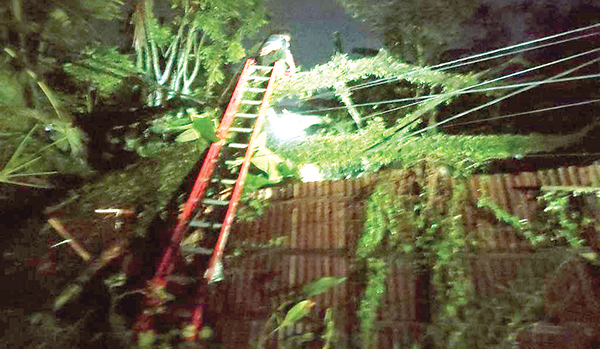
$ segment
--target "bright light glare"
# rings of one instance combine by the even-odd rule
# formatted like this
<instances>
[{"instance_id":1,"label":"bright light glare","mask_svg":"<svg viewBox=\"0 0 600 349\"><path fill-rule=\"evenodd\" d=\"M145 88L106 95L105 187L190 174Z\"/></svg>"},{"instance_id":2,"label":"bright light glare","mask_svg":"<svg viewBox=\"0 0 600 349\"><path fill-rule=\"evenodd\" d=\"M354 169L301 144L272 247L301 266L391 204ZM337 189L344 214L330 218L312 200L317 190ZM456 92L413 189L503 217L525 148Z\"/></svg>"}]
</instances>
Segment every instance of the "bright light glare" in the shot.
<instances>
[{"instance_id":1,"label":"bright light glare","mask_svg":"<svg viewBox=\"0 0 600 349\"><path fill-rule=\"evenodd\" d=\"M308 127L321 121L319 117L308 115L298 115L285 110L281 114L277 114L271 107L267 112L269 127L274 136L281 141L289 140L305 136L307 134L303 131Z\"/></svg>"},{"instance_id":2,"label":"bright light glare","mask_svg":"<svg viewBox=\"0 0 600 349\"><path fill-rule=\"evenodd\" d=\"M321 181L323 180L323 176L317 166L313 164L308 164L301 167L300 167L299 171L303 182L308 182Z\"/></svg>"}]
</instances>

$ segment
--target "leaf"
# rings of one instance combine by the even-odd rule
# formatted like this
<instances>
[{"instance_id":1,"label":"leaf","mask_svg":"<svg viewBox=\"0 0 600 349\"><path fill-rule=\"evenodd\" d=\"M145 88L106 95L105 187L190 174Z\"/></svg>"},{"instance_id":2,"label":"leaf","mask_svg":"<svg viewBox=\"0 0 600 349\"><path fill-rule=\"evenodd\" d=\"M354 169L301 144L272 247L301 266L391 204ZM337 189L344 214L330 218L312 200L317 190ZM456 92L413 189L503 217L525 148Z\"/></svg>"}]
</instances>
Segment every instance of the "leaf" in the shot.
<instances>
[{"instance_id":1,"label":"leaf","mask_svg":"<svg viewBox=\"0 0 600 349\"><path fill-rule=\"evenodd\" d=\"M253 192L268 184L270 184L270 181L262 175L247 174L244 186L244 191L251 192Z\"/></svg>"},{"instance_id":2,"label":"leaf","mask_svg":"<svg viewBox=\"0 0 600 349\"><path fill-rule=\"evenodd\" d=\"M282 328L293 324L300 320L309 314L311 309L316 303L311 300L305 300L300 302L295 305L289 310L279 328Z\"/></svg>"},{"instance_id":3,"label":"leaf","mask_svg":"<svg viewBox=\"0 0 600 349\"><path fill-rule=\"evenodd\" d=\"M266 174L270 182L277 182L281 180L282 176L278 170L278 165L284 162L284 161L280 156L274 153L266 147L260 146L257 147L251 162L255 166Z\"/></svg>"},{"instance_id":4,"label":"leaf","mask_svg":"<svg viewBox=\"0 0 600 349\"><path fill-rule=\"evenodd\" d=\"M24 150L27 143L32 137L32 135L38 126L36 124L24 138L19 145L11 157L2 170L2 172L8 171L7 173L14 172L16 165L19 161L19 159Z\"/></svg>"},{"instance_id":5,"label":"leaf","mask_svg":"<svg viewBox=\"0 0 600 349\"><path fill-rule=\"evenodd\" d=\"M189 118L185 117L174 117L168 114L167 116L153 122L152 126L150 127L150 131L157 134L164 134L183 131L192 128L192 123Z\"/></svg>"},{"instance_id":6,"label":"leaf","mask_svg":"<svg viewBox=\"0 0 600 349\"><path fill-rule=\"evenodd\" d=\"M194 115L192 117L192 128L203 138L210 142L215 142L220 139L216 136L216 127L214 122L211 118L207 117L201 117Z\"/></svg>"},{"instance_id":7,"label":"leaf","mask_svg":"<svg viewBox=\"0 0 600 349\"><path fill-rule=\"evenodd\" d=\"M346 277L323 277L318 279L303 287L302 292L307 298L309 298L326 292L330 289L335 287L340 284L346 282Z\"/></svg>"},{"instance_id":8,"label":"leaf","mask_svg":"<svg viewBox=\"0 0 600 349\"><path fill-rule=\"evenodd\" d=\"M176 137L175 141L179 143L184 143L192 141L197 139L200 137L198 133L193 129L188 129Z\"/></svg>"},{"instance_id":9,"label":"leaf","mask_svg":"<svg viewBox=\"0 0 600 349\"><path fill-rule=\"evenodd\" d=\"M272 182L279 182L283 178L278 169L284 161L280 156L274 153L266 147L267 139L267 132L262 132L257 138L254 143L254 148L255 152L251 160L251 163L266 174L269 181Z\"/></svg>"}]
</instances>

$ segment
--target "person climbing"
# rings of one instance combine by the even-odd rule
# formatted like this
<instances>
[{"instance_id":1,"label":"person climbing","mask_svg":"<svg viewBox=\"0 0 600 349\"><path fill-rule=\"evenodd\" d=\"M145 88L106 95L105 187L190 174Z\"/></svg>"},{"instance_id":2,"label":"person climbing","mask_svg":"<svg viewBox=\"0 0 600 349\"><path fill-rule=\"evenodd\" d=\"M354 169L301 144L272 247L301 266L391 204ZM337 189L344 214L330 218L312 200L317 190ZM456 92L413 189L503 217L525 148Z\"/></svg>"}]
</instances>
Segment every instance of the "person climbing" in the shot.
<instances>
[{"instance_id":1,"label":"person climbing","mask_svg":"<svg viewBox=\"0 0 600 349\"><path fill-rule=\"evenodd\" d=\"M286 72L286 75L294 75L296 68L293 56L290 51L290 35L286 33L270 35L261 47L258 54L259 56L259 64L264 65L271 65L280 60L284 60L289 68Z\"/></svg>"}]
</instances>

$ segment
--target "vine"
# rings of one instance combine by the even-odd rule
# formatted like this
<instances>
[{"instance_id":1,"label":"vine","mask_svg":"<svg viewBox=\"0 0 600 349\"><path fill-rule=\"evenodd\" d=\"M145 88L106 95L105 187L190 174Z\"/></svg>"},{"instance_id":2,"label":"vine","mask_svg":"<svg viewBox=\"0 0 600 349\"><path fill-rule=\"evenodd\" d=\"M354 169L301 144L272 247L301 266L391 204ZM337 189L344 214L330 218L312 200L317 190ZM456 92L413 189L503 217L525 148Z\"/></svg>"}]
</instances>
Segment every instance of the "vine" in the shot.
<instances>
[{"instance_id":1,"label":"vine","mask_svg":"<svg viewBox=\"0 0 600 349\"><path fill-rule=\"evenodd\" d=\"M376 342L374 336L375 324L381 300L385 291L385 283L387 271L387 267L385 261L380 258L367 258L367 265L368 275L367 273L368 282L358 310L358 316L361 322L360 330L361 348L370 348L375 347Z\"/></svg>"},{"instance_id":2,"label":"vine","mask_svg":"<svg viewBox=\"0 0 600 349\"><path fill-rule=\"evenodd\" d=\"M580 233L589 228L594 228L595 221L583 209L587 196L576 191L563 191L553 190L540 195L537 199L540 205L540 209L537 213L538 217L533 221L525 219L504 210L489 198L485 196L479 199L478 206L487 209L499 220L515 228L518 233L525 238L535 247L568 246L580 252L582 257L590 262L595 263L598 257L597 253L583 248L586 244L586 240Z\"/></svg>"},{"instance_id":3,"label":"vine","mask_svg":"<svg viewBox=\"0 0 600 349\"><path fill-rule=\"evenodd\" d=\"M462 255L467 246L466 242L461 213L466 199L466 183L461 180L453 180L441 174L438 169L430 168L426 177L417 181L421 189L419 194L398 193L396 189L398 180L394 175L377 185L368 202L364 234L359 241L357 249L357 257L365 261L367 273L367 280L365 290L359 308L359 318L361 322L361 342L363 347L368 348L375 345L373 336L378 308L384 294L387 269L383 256L394 251L412 255L415 265L415 273L424 277L431 275L431 280L436 291L436 302L443 305L438 317L438 321L451 323L469 301L473 288L468 277L467 266ZM454 325L443 329L449 337L460 331Z\"/></svg>"}]
</instances>

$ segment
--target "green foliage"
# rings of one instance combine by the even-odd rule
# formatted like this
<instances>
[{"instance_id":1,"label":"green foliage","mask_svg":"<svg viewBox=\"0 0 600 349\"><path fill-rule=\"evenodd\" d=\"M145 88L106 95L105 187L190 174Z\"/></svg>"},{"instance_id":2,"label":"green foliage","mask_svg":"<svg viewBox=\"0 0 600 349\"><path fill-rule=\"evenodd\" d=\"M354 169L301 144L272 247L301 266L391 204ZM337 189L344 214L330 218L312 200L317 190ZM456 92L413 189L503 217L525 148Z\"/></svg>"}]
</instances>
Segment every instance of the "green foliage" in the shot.
<instances>
[{"instance_id":1,"label":"green foliage","mask_svg":"<svg viewBox=\"0 0 600 349\"><path fill-rule=\"evenodd\" d=\"M375 120L367 125L364 129L357 133L340 135L320 135L308 136L301 140L282 144L274 151L298 164L316 163L327 174L327 178L342 178L366 172L374 172L385 166L394 165L398 167L409 168L427 163L433 166L445 166L451 173L465 176L476 170L484 168L488 160L500 158L508 158L524 154L559 148L572 142L572 137L535 134L527 135L458 136L436 134L414 137L404 137L397 141L385 140L393 132L386 128L381 120Z\"/></svg>"},{"instance_id":2,"label":"green foliage","mask_svg":"<svg viewBox=\"0 0 600 349\"><path fill-rule=\"evenodd\" d=\"M265 174L270 183L278 183L286 177L294 176L293 175L292 165L276 154L267 147L267 132L262 132L257 138L254 144L254 153L250 162L257 168Z\"/></svg>"},{"instance_id":3,"label":"green foliage","mask_svg":"<svg viewBox=\"0 0 600 349\"><path fill-rule=\"evenodd\" d=\"M87 81L90 85L95 87L101 96L107 98L117 91L124 78L136 75L142 75L141 71L137 69L129 56L124 54L119 53L117 48L113 47L93 47L85 50L82 54L84 58L77 62L68 62L63 65L65 71L79 81Z\"/></svg>"},{"instance_id":4,"label":"green foliage","mask_svg":"<svg viewBox=\"0 0 600 349\"><path fill-rule=\"evenodd\" d=\"M362 347L373 347L378 308L385 290L385 257L388 252L399 251L412 254L416 273L429 272L435 292L435 322L429 326L428 332L438 345L454 348L488 347L505 348L513 347L517 332L527 330L534 322L545 321L542 284L545 276L556 271L561 262L570 256L580 256L592 263L597 263L598 256L595 250L586 247L581 233L599 225L589 214L597 209L594 203L596 193L585 190L576 195L563 191L552 191L540 197L540 208L534 221L528 221L504 211L484 194L478 205L489 209L502 222L512 225L541 251L517 270L517 280L507 286L493 284L503 291L491 296L476 295L468 271L468 260L464 255L477 243L468 244L462 216L467 199L467 184L464 178L470 167L461 167L465 172L453 171L452 183L448 182L448 172L436 170L442 163L440 158L436 168L429 162L421 163L427 177L416 180L422 191L418 194L398 194L398 179L393 176L383 180L375 187L367 206L365 229L357 248L357 256L366 261L367 281L360 308ZM568 246L571 251L558 257L546 256L540 247ZM539 263L538 258L548 259L552 263Z\"/></svg>"},{"instance_id":5,"label":"green foliage","mask_svg":"<svg viewBox=\"0 0 600 349\"><path fill-rule=\"evenodd\" d=\"M273 332L280 330L285 329L285 327L293 325L305 317L310 313L311 308L313 308L315 304L312 300L303 300L294 305L286 314L282 322Z\"/></svg>"},{"instance_id":6,"label":"green foliage","mask_svg":"<svg viewBox=\"0 0 600 349\"><path fill-rule=\"evenodd\" d=\"M307 285L302 288L302 293L308 298L321 294L336 286L345 282L347 278L343 277L323 277L318 279Z\"/></svg>"},{"instance_id":7,"label":"green foliage","mask_svg":"<svg viewBox=\"0 0 600 349\"><path fill-rule=\"evenodd\" d=\"M108 0L104 1L92 0L82 0L81 4L83 8L87 13L91 13L93 17L103 20L110 20L121 17L123 2L122 0Z\"/></svg>"},{"instance_id":8,"label":"green foliage","mask_svg":"<svg viewBox=\"0 0 600 349\"><path fill-rule=\"evenodd\" d=\"M388 134L382 122L373 121L358 133L350 133L339 135L322 135L308 136L301 140L288 142L277 145L274 151L284 158L289 159L299 166L307 164L318 164L328 178L341 178L351 175L357 175L363 172L374 172L385 164L393 162L398 154L393 149L371 156L367 156L364 151Z\"/></svg>"},{"instance_id":9,"label":"green foliage","mask_svg":"<svg viewBox=\"0 0 600 349\"><path fill-rule=\"evenodd\" d=\"M449 74L405 63L394 58L384 51L374 57L351 60L345 55L336 55L326 64L316 66L310 72L297 74L289 79L283 80L277 84L274 96L280 97L293 96L304 98L312 96L315 91L370 78L386 78L402 80L417 86L422 85L427 85L433 88L437 86L442 87L442 93L448 93L478 83L478 79L473 75ZM447 96L444 100L450 100Z\"/></svg>"},{"instance_id":10,"label":"green foliage","mask_svg":"<svg viewBox=\"0 0 600 349\"><path fill-rule=\"evenodd\" d=\"M392 181L385 181L377 185L367 204L367 217L365 223L365 230L358 243L356 254L359 258L366 258L374 254L378 248L382 247L385 239L389 239L388 244L393 245L397 244L396 240L401 240L400 236L405 232L400 232L401 224L408 212L413 210L402 203L407 202L406 196L400 195L396 195L388 188L393 187Z\"/></svg>"},{"instance_id":11,"label":"green foliage","mask_svg":"<svg viewBox=\"0 0 600 349\"><path fill-rule=\"evenodd\" d=\"M325 332L322 337L325 341L325 346L324 344L323 349L331 349L333 346L337 338L337 332L335 328L334 316L334 312L332 308L327 308L324 318L325 328Z\"/></svg>"},{"instance_id":12,"label":"green foliage","mask_svg":"<svg viewBox=\"0 0 600 349\"><path fill-rule=\"evenodd\" d=\"M87 167L75 156L81 153L83 149L83 136L80 130L74 127L61 111L61 106L48 86L37 78L31 71L27 70L29 76L36 81L56 114L54 118L41 109L27 108L23 99L18 97L23 93L23 84L6 74L0 76L6 84L2 84L0 91L7 99L0 100L0 129L3 133L0 140L0 144L5 151L0 159L4 164L0 172L0 182L35 187L50 187L49 183L38 177L58 173L55 171L68 172L79 172L86 171ZM47 139L40 130L40 123L53 131L52 139ZM63 153L70 150L71 156Z\"/></svg>"},{"instance_id":13,"label":"green foliage","mask_svg":"<svg viewBox=\"0 0 600 349\"><path fill-rule=\"evenodd\" d=\"M258 348L263 348L266 340L275 332L279 332L278 345L279 348L298 348L302 343L314 340L316 337L314 333L310 332L293 335L286 339L284 337L284 330L289 327L299 323L309 316L316 304L314 300L300 298L296 295L292 294L281 304L266 323L262 333L256 344ZM326 292L346 281L345 277L322 277L311 282L303 287L302 292L305 297L309 298ZM336 334L335 325L333 317L333 309L329 308L326 311L323 321L325 326L322 337L326 342L324 348L330 348L332 343L336 338ZM273 323L276 327L272 331L268 332Z\"/></svg>"},{"instance_id":14,"label":"green foliage","mask_svg":"<svg viewBox=\"0 0 600 349\"><path fill-rule=\"evenodd\" d=\"M222 82L225 76L223 65L238 61L246 55L241 41L256 33L266 22L264 9L261 2L248 0L242 1L228 0L226 1L207 1L196 3L173 1L172 6L175 15L168 25L160 25L154 15L151 1L146 3L146 8L138 7L135 17L136 34L134 40L137 66L149 76L153 77L160 86L168 86L168 95L164 96L164 91L155 91L150 100L150 104L157 105L177 94L189 95L194 91L201 92L202 97L210 97L214 86Z\"/></svg>"},{"instance_id":15,"label":"green foliage","mask_svg":"<svg viewBox=\"0 0 600 349\"><path fill-rule=\"evenodd\" d=\"M214 119L209 116L192 115L192 128L198 135L198 136L203 138L210 143L215 142L219 140L216 134L217 127Z\"/></svg>"},{"instance_id":16,"label":"green foliage","mask_svg":"<svg viewBox=\"0 0 600 349\"><path fill-rule=\"evenodd\" d=\"M0 129L9 129L19 132L25 132L35 124L41 123L47 128L51 128L56 134L53 140L55 145L63 151L70 150L72 155L80 155L83 150L83 133L76 127L72 123L60 100L54 91L30 69L26 67L12 76L7 71L1 70L0 77L1 86L0 92L5 98L0 100ZM42 92L47 106L42 105L41 101L35 101L36 108L29 108L23 97L27 87L32 88L32 93L37 95L37 91L31 84L36 84ZM4 47L4 51L9 55L8 59L20 63L18 55L12 50ZM43 149L48 148L42 145Z\"/></svg>"},{"instance_id":17,"label":"green foliage","mask_svg":"<svg viewBox=\"0 0 600 349\"><path fill-rule=\"evenodd\" d=\"M385 262L381 259L371 258L367 258L367 276L368 282L359 306L358 315L360 322L361 344L361 348L372 348L376 346L375 337L376 329L375 325L382 297L385 292L385 284L387 269Z\"/></svg>"},{"instance_id":18,"label":"green foliage","mask_svg":"<svg viewBox=\"0 0 600 349\"><path fill-rule=\"evenodd\" d=\"M15 78L16 77L10 75L8 71L0 70L0 101L2 101L2 105L7 105L5 106L14 105L24 105L23 95L22 86Z\"/></svg>"},{"instance_id":19,"label":"green foliage","mask_svg":"<svg viewBox=\"0 0 600 349\"><path fill-rule=\"evenodd\" d=\"M160 119L152 126L151 130L155 132L165 134L182 130L184 131L175 138L176 143L184 143L193 141L197 141L201 151L211 143L219 140L216 134L215 110L211 110L200 115L194 108L189 108L185 114L179 113L175 116L170 116Z\"/></svg>"},{"instance_id":20,"label":"green foliage","mask_svg":"<svg viewBox=\"0 0 600 349\"><path fill-rule=\"evenodd\" d=\"M581 248L586 244L581 234L585 229L593 227L596 222L590 215L584 212L581 202L586 195L579 195L563 191L550 191L537 198L541 208L537 215L536 220L530 221L519 217L504 210L489 198L485 196L479 199L478 206L488 209L499 220L513 227L533 245L538 248L565 244L577 250L581 250L582 257L595 262L596 257Z\"/></svg>"},{"instance_id":21,"label":"green foliage","mask_svg":"<svg viewBox=\"0 0 600 349\"><path fill-rule=\"evenodd\" d=\"M69 217L91 217L94 213L94 203L103 202L116 202L126 204L134 204L142 211L135 226L135 232L143 236L157 214L166 208L167 204L179 187L183 178L187 175L198 160L199 153L196 145L192 143L175 144L164 147L159 147L144 161L128 168L123 171L108 173L95 181L87 183L77 191L81 198L64 207Z\"/></svg>"},{"instance_id":22,"label":"green foliage","mask_svg":"<svg viewBox=\"0 0 600 349\"><path fill-rule=\"evenodd\" d=\"M405 82L411 87L422 89L423 85L432 93L449 93L459 91L478 82L475 76L444 73L403 63L382 52L378 57L350 60L342 55L335 56L327 64L316 67L308 73L299 73L291 79L281 81L277 86L276 95L281 98L286 96L311 97L313 93L327 89L336 91L337 96L346 107L352 107L346 119L361 127L358 132L342 130L343 118L335 121L328 131L278 145L275 152L299 165L317 164L327 178L333 179L359 175L365 172L374 172L385 166L404 167L419 166L425 162L434 165L447 166L450 172L466 174L484 167L488 159L510 157L531 153L556 149L573 143L582 133L564 136L540 135L453 136L431 133L415 137L411 131L418 127L421 121L435 114L441 105L451 103L455 97L444 95L432 98L421 103L417 107L399 108L394 114L369 118L361 115L378 106L357 108L344 86L352 82L361 82L370 77L387 78Z\"/></svg>"},{"instance_id":23,"label":"green foliage","mask_svg":"<svg viewBox=\"0 0 600 349\"><path fill-rule=\"evenodd\" d=\"M381 257L398 250L411 255L414 260L415 273L419 274L432 272L432 281L436 290L436 301L443 306L438 317L444 321L454 321L459 311L467 304L473 289L467 274L467 266L462 256L466 244L466 240L462 225L462 211L466 198L466 185L463 180L455 180L452 188L442 179L444 175L430 169L426 178L418 182L421 189L420 195L398 193L398 178L392 174L389 178L383 179L375 188L368 202L364 233L357 245L357 257L367 260L367 283L361 303L360 318L363 347L373 347L373 330L377 314L376 310L385 290L385 264ZM447 190L452 190L449 198Z\"/></svg>"},{"instance_id":24,"label":"green foliage","mask_svg":"<svg viewBox=\"0 0 600 349\"><path fill-rule=\"evenodd\" d=\"M22 157L23 153L27 144L31 139L32 135L36 128L35 126L24 138L12 155L4 165L0 171L0 182L35 187L46 187L48 186L16 181L14 177L30 176L34 176L48 174L54 174L52 173L31 173L28 171L33 163L41 159L41 157Z\"/></svg>"}]
</instances>

